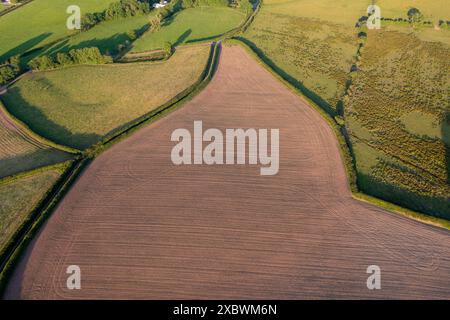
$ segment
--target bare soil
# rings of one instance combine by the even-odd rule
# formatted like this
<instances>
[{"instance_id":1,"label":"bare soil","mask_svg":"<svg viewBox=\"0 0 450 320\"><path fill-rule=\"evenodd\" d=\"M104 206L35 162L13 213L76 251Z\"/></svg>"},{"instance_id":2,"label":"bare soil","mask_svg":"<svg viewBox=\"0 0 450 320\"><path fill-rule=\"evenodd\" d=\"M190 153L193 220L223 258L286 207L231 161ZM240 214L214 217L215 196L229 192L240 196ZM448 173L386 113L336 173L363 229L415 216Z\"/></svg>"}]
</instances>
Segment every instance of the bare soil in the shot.
<instances>
[{"instance_id":1,"label":"bare soil","mask_svg":"<svg viewBox=\"0 0 450 320\"><path fill-rule=\"evenodd\" d=\"M319 114L277 80L239 47L224 47L218 72L208 87L183 107L114 146L96 159L77 182L32 244L15 272L6 292L6 298L47 299L109 298L114 299L250 299L383 298L450 298L450 232L396 215L352 198L334 133ZM172 130L179 128L193 129L193 120L202 120L204 128L280 128L280 170L277 176L260 176L257 165L174 166L169 156L174 143L169 140ZM67 290L66 285L66 267L74 264L81 267L82 290ZM381 269L381 290L368 290L366 285L368 265L378 265Z\"/></svg>"}]
</instances>

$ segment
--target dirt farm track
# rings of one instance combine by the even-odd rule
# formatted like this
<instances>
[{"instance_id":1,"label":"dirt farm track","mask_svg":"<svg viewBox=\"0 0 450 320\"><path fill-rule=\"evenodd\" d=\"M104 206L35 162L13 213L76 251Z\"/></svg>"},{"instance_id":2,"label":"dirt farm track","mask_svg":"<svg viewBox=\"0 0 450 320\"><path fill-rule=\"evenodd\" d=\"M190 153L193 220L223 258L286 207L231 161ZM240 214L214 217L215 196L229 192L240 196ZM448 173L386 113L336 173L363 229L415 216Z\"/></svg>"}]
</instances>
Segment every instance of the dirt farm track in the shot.
<instances>
[{"instance_id":1,"label":"dirt farm track","mask_svg":"<svg viewBox=\"0 0 450 320\"><path fill-rule=\"evenodd\" d=\"M106 298L169 299L247 299L382 298L450 298L450 232L392 214L371 205L354 200L351 196L335 136L321 116L270 74L241 48L224 46L218 70L208 87L184 106L162 119L142 129L99 156L83 174L43 228L16 269L5 293L5 298L48 299ZM280 128L280 170L276 176L260 176L259 165L208 165L174 166L170 159L171 150L175 143L170 141L171 132L179 127L193 131L193 120L203 120L203 128ZM66 268L70 265L80 265L82 290L66 290ZM381 269L381 290L367 290L368 265L378 265Z\"/></svg>"}]
</instances>

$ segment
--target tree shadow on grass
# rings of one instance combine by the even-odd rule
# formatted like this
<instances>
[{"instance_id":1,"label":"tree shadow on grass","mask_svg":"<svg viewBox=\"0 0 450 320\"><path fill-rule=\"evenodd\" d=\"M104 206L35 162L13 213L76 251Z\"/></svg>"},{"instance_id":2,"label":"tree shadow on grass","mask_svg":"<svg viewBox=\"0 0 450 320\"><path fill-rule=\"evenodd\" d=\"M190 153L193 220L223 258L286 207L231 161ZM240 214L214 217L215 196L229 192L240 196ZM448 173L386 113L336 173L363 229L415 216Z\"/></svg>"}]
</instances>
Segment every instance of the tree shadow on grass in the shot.
<instances>
[{"instance_id":1,"label":"tree shadow on grass","mask_svg":"<svg viewBox=\"0 0 450 320\"><path fill-rule=\"evenodd\" d=\"M1 178L21 172L35 169L37 168L62 162L73 158L72 154L68 153L55 149L47 148L49 149L38 149L30 153L18 155L9 155L10 157L0 159L0 178Z\"/></svg>"},{"instance_id":2,"label":"tree shadow on grass","mask_svg":"<svg viewBox=\"0 0 450 320\"><path fill-rule=\"evenodd\" d=\"M182 12L180 7L178 10L176 9L169 15L166 17L164 19L161 25L165 27L171 25L175 20L179 13Z\"/></svg>"},{"instance_id":3,"label":"tree shadow on grass","mask_svg":"<svg viewBox=\"0 0 450 320\"><path fill-rule=\"evenodd\" d=\"M411 192L394 185L383 182L368 174L358 172L358 187L365 193L403 207L409 208L416 211L425 213L433 216L450 220L450 203L443 198L424 196Z\"/></svg>"},{"instance_id":4,"label":"tree shadow on grass","mask_svg":"<svg viewBox=\"0 0 450 320\"><path fill-rule=\"evenodd\" d=\"M178 37L178 39L174 42L173 46L177 46L185 42L187 38L191 35L192 31L192 29L188 29Z\"/></svg>"},{"instance_id":5,"label":"tree shadow on grass","mask_svg":"<svg viewBox=\"0 0 450 320\"><path fill-rule=\"evenodd\" d=\"M8 91L1 99L10 113L22 121L33 131L45 138L59 144L83 150L101 140L101 136L93 133L79 134L81 133L73 133L68 129L51 120L36 106L31 105L27 100L23 98L20 88L13 86Z\"/></svg>"},{"instance_id":6,"label":"tree shadow on grass","mask_svg":"<svg viewBox=\"0 0 450 320\"><path fill-rule=\"evenodd\" d=\"M74 49L79 49L89 47L97 47L102 54L108 54L113 55L119 52L119 48L118 50L119 45L124 45L128 42L130 44L132 40L127 33L120 33L107 38L94 38L84 41L78 43L74 45L70 44L69 40L65 40L50 47L40 54L54 56L58 53L66 53Z\"/></svg>"},{"instance_id":7,"label":"tree shadow on grass","mask_svg":"<svg viewBox=\"0 0 450 320\"><path fill-rule=\"evenodd\" d=\"M0 62L2 62L6 60L15 55L22 54L23 54L31 49L40 43L47 38L53 34L48 32L47 33L43 33L38 36L37 36L26 41L18 46L15 47L11 49L2 55L0 57Z\"/></svg>"}]
</instances>

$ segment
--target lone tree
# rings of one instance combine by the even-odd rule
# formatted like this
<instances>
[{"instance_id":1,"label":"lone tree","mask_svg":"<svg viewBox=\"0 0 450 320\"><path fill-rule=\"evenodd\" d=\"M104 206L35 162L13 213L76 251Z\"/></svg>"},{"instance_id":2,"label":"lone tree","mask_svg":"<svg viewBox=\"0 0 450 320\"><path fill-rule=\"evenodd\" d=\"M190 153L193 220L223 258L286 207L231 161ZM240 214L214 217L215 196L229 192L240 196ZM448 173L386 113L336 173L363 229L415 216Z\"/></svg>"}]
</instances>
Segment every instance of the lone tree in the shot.
<instances>
[{"instance_id":1,"label":"lone tree","mask_svg":"<svg viewBox=\"0 0 450 320\"><path fill-rule=\"evenodd\" d=\"M423 18L423 16L419 9L412 7L414 8L410 8L407 13L408 17L410 23L416 23L420 22Z\"/></svg>"}]
</instances>

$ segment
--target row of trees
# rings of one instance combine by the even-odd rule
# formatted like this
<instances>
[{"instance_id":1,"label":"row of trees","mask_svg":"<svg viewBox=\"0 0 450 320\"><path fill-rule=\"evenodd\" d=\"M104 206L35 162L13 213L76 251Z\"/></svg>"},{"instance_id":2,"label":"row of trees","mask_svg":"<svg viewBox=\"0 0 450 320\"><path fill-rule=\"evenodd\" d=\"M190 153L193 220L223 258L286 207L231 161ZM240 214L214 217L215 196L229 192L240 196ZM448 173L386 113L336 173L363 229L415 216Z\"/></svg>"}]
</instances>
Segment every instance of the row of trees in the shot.
<instances>
[{"instance_id":1,"label":"row of trees","mask_svg":"<svg viewBox=\"0 0 450 320\"><path fill-rule=\"evenodd\" d=\"M33 70L46 70L58 68L71 65L88 64L101 64L112 63L112 58L106 55L102 55L100 51L97 47L88 47L90 48L75 49L71 50L67 53L58 53L55 58L48 55L43 55L35 58L30 61L27 65Z\"/></svg>"},{"instance_id":2,"label":"row of trees","mask_svg":"<svg viewBox=\"0 0 450 320\"><path fill-rule=\"evenodd\" d=\"M19 74L21 70L20 65L20 59L18 55L10 58L5 64L1 65L0 66L0 85L4 85L10 81L11 81Z\"/></svg>"},{"instance_id":3,"label":"row of trees","mask_svg":"<svg viewBox=\"0 0 450 320\"><path fill-rule=\"evenodd\" d=\"M401 17L395 18L383 17L379 18L384 21L399 22L403 22L418 25L416 24L420 24L432 26L433 22L429 20L424 20L424 17L420 10L416 8L410 8L407 12L407 17L405 18ZM438 24L440 28L441 27L450 27L450 21L446 20L439 20ZM363 16L363 17L359 19L358 23L356 25L357 28L361 26L366 20L367 22L367 16Z\"/></svg>"},{"instance_id":4,"label":"row of trees","mask_svg":"<svg viewBox=\"0 0 450 320\"><path fill-rule=\"evenodd\" d=\"M82 30L87 30L91 28L97 24L103 21L114 20L112 19L123 18L134 16L141 14L145 14L149 13L151 9L150 5L150 1L128 0L120 0L120 1L111 3L108 8L101 12L92 13L88 13L83 16L81 22Z\"/></svg>"}]
</instances>

